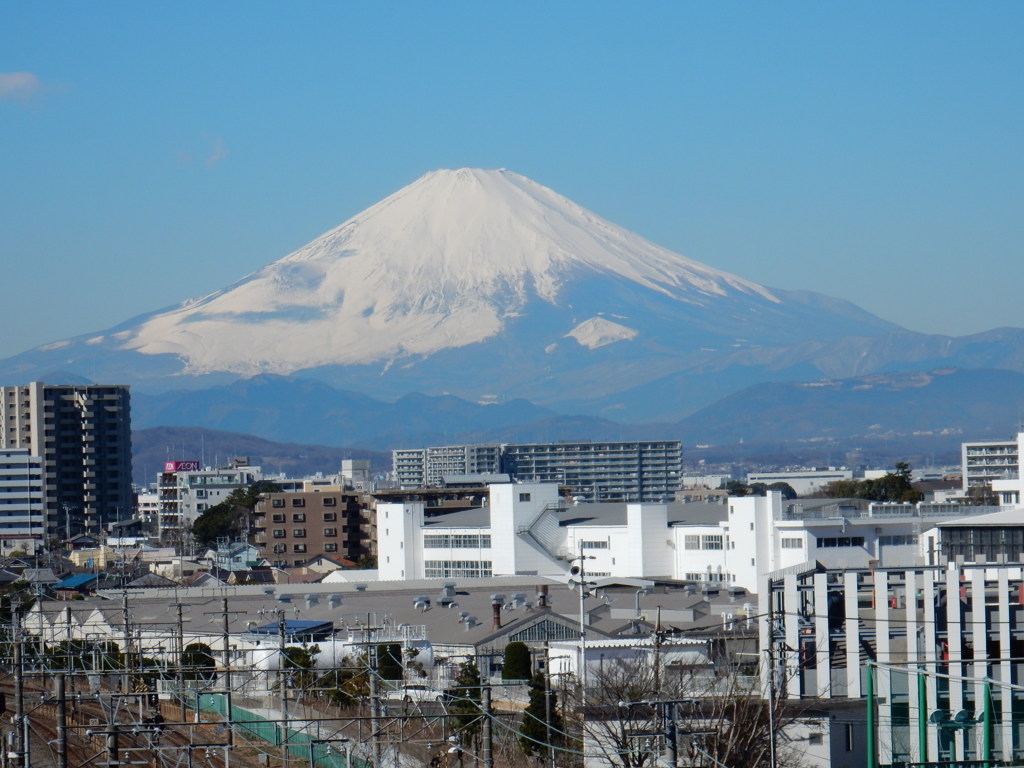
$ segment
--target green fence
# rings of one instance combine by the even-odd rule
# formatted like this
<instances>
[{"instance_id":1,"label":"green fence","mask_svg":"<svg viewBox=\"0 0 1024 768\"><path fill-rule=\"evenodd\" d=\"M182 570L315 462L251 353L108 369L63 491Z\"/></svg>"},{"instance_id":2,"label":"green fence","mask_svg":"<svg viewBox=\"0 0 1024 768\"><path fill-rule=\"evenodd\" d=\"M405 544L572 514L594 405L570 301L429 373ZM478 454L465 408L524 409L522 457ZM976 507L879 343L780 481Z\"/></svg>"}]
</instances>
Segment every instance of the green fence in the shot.
<instances>
[{"instance_id":1,"label":"green fence","mask_svg":"<svg viewBox=\"0 0 1024 768\"><path fill-rule=\"evenodd\" d=\"M285 729L278 723L269 721L254 712L235 706L231 707L230 717L227 717L227 697L223 694L201 694L198 704L201 711L213 713L230 720L237 734L241 735L248 739L256 739L284 749L290 754L302 758L307 765L312 753L313 764L318 768L350 768L347 764L343 747L326 743L318 743L307 734L293 729ZM368 764L357 759L353 759L351 768L370 768Z\"/></svg>"}]
</instances>

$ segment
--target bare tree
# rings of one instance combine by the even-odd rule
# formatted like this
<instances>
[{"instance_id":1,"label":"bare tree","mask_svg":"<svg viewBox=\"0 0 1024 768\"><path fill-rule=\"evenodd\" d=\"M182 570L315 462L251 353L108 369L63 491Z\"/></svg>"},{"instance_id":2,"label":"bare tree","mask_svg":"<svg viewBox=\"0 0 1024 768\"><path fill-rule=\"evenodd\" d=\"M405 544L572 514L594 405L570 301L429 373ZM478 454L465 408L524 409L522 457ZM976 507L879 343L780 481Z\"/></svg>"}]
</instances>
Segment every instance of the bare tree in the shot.
<instances>
[{"instance_id":1,"label":"bare tree","mask_svg":"<svg viewBox=\"0 0 1024 768\"><path fill-rule=\"evenodd\" d=\"M690 765L712 765L703 752L727 767L770 766L773 724L775 732L775 764L781 768L795 768L801 764L801 752L778 735L801 716L791 702L769 701L757 677L741 675L739 666L726 663L690 668L657 670L649 658L606 661L590 674L592 686L588 692L588 706L579 711L586 753L603 756L601 761L615 768L643 768L656 765L675 751L678 761Z\"/></svg>"}]
</instances>

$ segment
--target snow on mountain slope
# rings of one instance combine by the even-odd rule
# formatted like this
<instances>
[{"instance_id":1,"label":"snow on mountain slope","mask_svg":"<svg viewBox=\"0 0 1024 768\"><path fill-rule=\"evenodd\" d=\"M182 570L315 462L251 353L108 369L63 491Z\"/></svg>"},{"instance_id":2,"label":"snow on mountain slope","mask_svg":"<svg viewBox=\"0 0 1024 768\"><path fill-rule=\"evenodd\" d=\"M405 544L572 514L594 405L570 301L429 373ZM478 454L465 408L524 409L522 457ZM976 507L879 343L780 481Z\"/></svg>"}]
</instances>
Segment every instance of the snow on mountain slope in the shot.
<instances>
[{"instance_id":1,"label":"snow on mountain slope","mask_svg":"<svg viewBox=\"0 0 1024 768\"><path fill-rule=\"evenodd\" d=\"M327 365L383 364L475 343L496 336L533 301L556 306L566 284L590 276L620 279L697 308L726 295L742 295L759 302L778 305L779 299L765 288L670 252L601 218L547 188L507 170L460 169L431 172L295 252L250 275L230 287L145 319L117 346L149 355L172 354L182 360L189 375L225 371L246 375L262 372L285 373ZM567 326L558 335L571 335L591 350L610 341L601 341L609 330ZM615 338L631 338L630 334L614 331Z\"/></svg>"},{"instance_id":2,"label":"snow on mountain slope","mask_svg":"<svg viewBox=\"0 0 1024 768\"><path fill-rule=\"evenodd\" d=\"M565 336L573 338L581 345L590 349L595 349L619 341L633 339L637 334L636 330L601 317L593 317L580 324Z\"/></svg>"}]
</instances>

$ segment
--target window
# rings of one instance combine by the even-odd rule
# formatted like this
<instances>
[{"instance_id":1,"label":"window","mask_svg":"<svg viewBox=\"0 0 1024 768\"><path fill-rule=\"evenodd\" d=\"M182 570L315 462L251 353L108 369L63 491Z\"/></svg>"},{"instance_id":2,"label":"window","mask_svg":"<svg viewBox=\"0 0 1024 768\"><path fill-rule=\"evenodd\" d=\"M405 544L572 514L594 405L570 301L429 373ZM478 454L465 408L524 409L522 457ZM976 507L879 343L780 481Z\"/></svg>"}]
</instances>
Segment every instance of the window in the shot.
<instances>
[{"instance_id":1,"label":"window","mask_svg":"<svg viewBox=\"0 0 1024 768\"><path fill-rule=\"evenodd\" d=\"M306 544L301 543L293 545L293 551L297 553L306 553Z\"/></svg>"},{"instance_id":2,"label":"window","mask_svg":"<svg viewBox=\"0 0 1024 768\"><path fill-rule=\"evenodd\" d=\"M281 554L286 552L286 545L282 544L275 544L273 548L273 553L277 554Z\"/></svg>"},{"instance_id":3,"label":"window","mask_svg":"<svg viewBox=\"0 0 1024 768\"><path fill-rule=\"evenodd\" d=\"M329 513L324 513L323 518L324 522L332 522L336 520L336 513L331 512Z\"/></svg>"},{"instance_id":4,"label":"window","mask_svg":"<svg viewBox=\"0 0 1024 768\"><path fill-rule=\"evenodd\" d=\"M195 494L196 498L206 498L207 496L207 491L204 489L196 489Z\"/></svg>"},{"instance_id":5,"label":"window","mask_svg":"<svg viewBox=\"0 0 1024 768\"><path fill-rule=\"evenodd\" d=\"M784 538L781 539L781 549L801 549L803 545L801 538Z\"/></svg>"},{"instance_id":6,"label":"window","mask_svg":"<svg viewBox=\"0 0 1024 768\"><path fill-rule=\"evenodd\" d=\"M723 550L723 535L704 535L702 538L702 549L707 550Z\"/></svg>"},{"instance_id":7,"label":"window","mask_svg":"<svg viewBox=\"0 0 1024 768\"><path fill-rule=\"evenodd\" d=\"M527 502L531 501L531 493L519 493L519 502Z\"/></svg>"},{"instance_id":8,"label":"window","mask_svg":"<svg viewBox=\"0 0 1024 768\"><path fill-rule=\"evenodd\" d=\"M273 538L285 538L286 534L285 530L281 529L273 529Z\"/></svg>"},{"instance_id":9,"label":"window","mask_svg":"<svg viewBox=\"0 0 1024 768\"><path fill-rule=\"evenodd\" d=\"M424 564L424 578L464 578L487 577L492 576L492 561L434 561L426 560Z\"/></svg>"},{"instance_id":10,"label":"window","mask_svg":"<svg viewBox=\"0 0 1024 768\"><path fill-rule=\"evenodd\" d=\"M304 538L306 535L306 529L293 529L293 538Z\"/></svg>"},{"instance_id":11,"label":"window","mask_svg":"<svg viewBox=\"0 0 1024 768\"><path fill-rule=\"evenodd\" d=\"M809 745L823 745L823 735L820 733L811 733L808 737L808 741Z\"/></svg>"},{"instance_id":12,"label":"window","mask_svg":"<svg viewBox=\"0 0 1024 768\"><path fill-rule=\"evenodd\" d=\"M284 499L278 498L273 498L271 501L272 507L279 508L285 506Z\"/></svg>"},{"instance_id":13,"label":"window","mask_svg":"<svg viewBox=\"0 0 1024 768\"><path fill-rule=\"evenodd\" d=\"M846 741L845 748L847 752L853 752L855 744L854 735L854 727L852 723L847 723L845 730Z\"/></svg>"},{"instance_id":14,"label":"window","mask_svg":"<svg viewBox=\"0 0 1024 768\"><path fill-rule=\"evenodd\" d=\"M272 522L277 523L285 523L285 514L272 514Z\"/></svg>"},{"instance_id":15,"label":"window","mask_svg":"<svg viewBox=\"0 0 1024 768\"><path fill-rule=\"evenodd\" d=\"M324 496L322 500L323 500L323 507L335 507L337 504L337 498L330 496Z\"/></svg>"},{"instance_id":16,"label":"window","mask_svg":"<svg viewBox=\"0 0 1024 768\"><path fill-rule=\"evenodd\" d=\"M305 522L306 518L304 513L297 513L292 515L292 522Z\"/></svg>"},{"instance_id":17,"label":"window","mask_svg":"<svg viewBox=\"0 0 1024 768\"><path fill-rule=\"evenodd\" d=\"M700 535L685 535L684 540L684 550L700 550Z\"/></svg>"},{"instance_id":18,"label":"window","mask_svg":"<svg viewBox=\"0 0 1024 768\"><path fill-rule=\"evenodd\" d=\"M302 498L292 498L291 503L293 507L305 507L305 500Z\"/></svg>"},{"instance_id":19,"label":"window","mask_svg":"<svg viewBox=\"0 0 1024 768\"><path fill-rule=\"evenodd\" d=\"M879 537L878 542L880 546L898 546L915 545L919 542L917 535L889 535Z\"/></svg>"},{"instance_id":20,"label":"window","mask_svg":"<svg viewBox=\"0 0 1024 768\"><path fill-rule=\"evenodd\" d=\"M448 535L442 534L424 535L423 542L423 548L491 548L491 536L487 534L454 534Z\"/></svg>"},{"instance_id":21,"label":"window","mask_svg":"<svg viewBox=\"0 0 1024 768\"><path fill-rule=\"evenodd\" d=\"M337 543L333 542L328 542L324 544L324 552L337 552Z\"/></svg>"},{"instance_id":22,"label":"window","mask_svg":"<svg viewBox=\"0 0 1024 768\"><path fill-rule=\"evenodd\" d=\"M323 528L323 535L326 537L332 537L337 536L337 528Z\"/></svg>"},{"instance_id":23,"label":"window","mask_svg":"<svg viewBox=\"0 0 1024 768\"><path fill-rule=\"evenodd\" d=\"M582 549L608 549L608 542L605 540L594 540L590 541L584 540L580 542L580 544Z\"/></svg>"},{"instance_id":24,"label":"window","mask_svg":"<svg viewBox=\"0 0 1024 768\"><path fill-rule=\"evenodd\" d=\"M817 539L817 548L863 547L865 541L864 537L828 537Z\"/></svg>"}]
</instances>

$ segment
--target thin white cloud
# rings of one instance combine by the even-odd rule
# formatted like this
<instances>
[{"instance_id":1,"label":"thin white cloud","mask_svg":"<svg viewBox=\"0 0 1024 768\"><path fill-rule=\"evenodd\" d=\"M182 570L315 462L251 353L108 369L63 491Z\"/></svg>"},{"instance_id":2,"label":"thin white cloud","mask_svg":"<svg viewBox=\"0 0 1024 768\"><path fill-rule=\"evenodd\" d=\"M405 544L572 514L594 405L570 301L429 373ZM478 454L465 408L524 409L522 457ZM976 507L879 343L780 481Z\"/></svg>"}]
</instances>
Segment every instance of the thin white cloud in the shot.
<instances>
[{"instance_id":1,"label":"thin white cloud","mask_svg":"<svg viewBox=\"0 0 1024 768\"><path fill-rule=\"evenodd\" d=\"M26 101L43 90L43 83L35 74L28 72L14 72L12 73L0 73L0 101L7 100Z\"/></svg>"},{"instance_id":2,"label":"thin white cloud","mask_svg":"<svg viewBox=\"0 0 1024 768\"><path fill-rule=\"evenodd\" d=\"M206 158L205 163L208 167L212 166L216 164L228 155L223 139L220 137L215 137L214 142L214 147L212 153Z\"/></svg>"}]
</instances>

